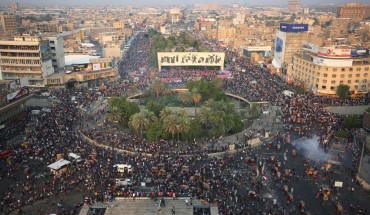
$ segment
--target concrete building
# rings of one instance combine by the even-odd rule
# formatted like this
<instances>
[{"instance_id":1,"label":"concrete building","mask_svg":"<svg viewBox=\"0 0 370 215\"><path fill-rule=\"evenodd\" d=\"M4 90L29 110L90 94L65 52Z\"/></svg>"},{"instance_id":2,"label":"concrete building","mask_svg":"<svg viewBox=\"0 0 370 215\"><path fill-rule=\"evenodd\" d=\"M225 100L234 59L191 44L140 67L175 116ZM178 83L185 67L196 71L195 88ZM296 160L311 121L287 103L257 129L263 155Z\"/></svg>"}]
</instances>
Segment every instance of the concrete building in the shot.
<instances>
[{"instance_id":1,"label":"concrete building","mask_svg":"<svg viewBox=\"0 0 370 215\"><path fill-rule=\"evenodd\" d=\"M303 84L308 89L312 90L315 94L322 95L336 95L336 87L341 84L348 85L353 94L361 94L369 91L370 83L370 58L366 56L353 58L351 55L351 48L341 46L343 47L321 47L305 49L299 53L295 53L294 58L293 74L292 81L297 84Z\"/></svg>"},{"instance_id":2,"label":"concrete building","mask_svg":"<svg viewBox=\"0 0 370 215\"><path fill-rule=\"evenodd\" d=\"M291 12L295 12L295 13L299 12L300 8L300 0L288 0L288 10Z\"/></svg>"},{"instance_id":3,"label":"concrete building","mask_svg":"<svg viewBox=\"0 0 370 215\"><path fill-rule=\"evenodd\" d=\"M122 21L116 21L118 22L113 22L112 25L113 28L124 28L125 27L125 23Z\"/></svg>"},{"instance_id":4,"label":"concrete building","mask_svg":"<svg viewBox=\"0 0 370 215\"><path fill-rule=\"evenodd\" d=\"M19 7L18 3L15 1L13 2L12 2L11 6L11 10L14 14L17 10L18 12Z\"/></svg>"},{"instance_id":5,"label":"concrete building","mask_svg":"<svg viewBox=\"0 0 370 215\"><path fill-rule=\"evenodd\" d=\"M204 4L195 4L195 9L204 10L219 10L221 8L220 5L221 4L215 3L210 3L206 4L206 3Z\"/></svg>"},{"instance_id":6,"label":"concrete building","mask_svg":"<svg viewBox=\"0 0 370 215\"><path fill-rule=\"evenodd\" d=\"M114 41L106 43L102 49L102 56L103 58L107 58L111 60L113 60L115 58L120 58L121 56L121 47L122 43L121 42L117 42Z\"/></svg>"},{"instance_id":7,"label":"concrete building","mask_svg":"<svg viewBox=\"0 0 370 215\"><path fill-rule=\"evenodd\" d=\"M280 29L276 32L275 45L274 58L272 63L278 75L282 76L287 82L291 81L293 63L293 59L294 53L300 50L303 44L303 43L307 41L308 33L308 24L294 24L280 23Z\"/></svg>"},{"instance_id":8,"label":"concrete building","mask_svg":"<svg viewBox=\"0 0 370 215\"><path fill-rule=\"evenodd\" d=\"M172 25L174 23L178 23L180 19L182 14L180 10L181 9L173 8L175 9L170 9L170 13L169 11L171 20Z\"/></svg>"},{"instance_id":9,"label":"concrete building","mask_svg":"<svg viewBox=\"0 0 370 215\"><path fill-rule=\"evenodd\" d=\"M367 18L370 17L370 4L360 3L345 3L347 4L340 5L338 8L337 16L340 18L349 18L353 21L362 21L362 20Z\"/></svg>"},{"instance_id":10,"label":"concrete building","mask_svg":"<svg viewBox=\"0 0 370 215\"><path fill-rule=\"evenodd\" d=\"M49 41L50 49L51 51L52 65L55 71L58 71L64 68L65 67L64 48L64 42L63 35L61 34L56 34L58 35L47 37L46 37Z\"/></svg>"},{"instance_id":11,"label":"concrete building","mask_svg":"<svg viewBox=\"0 0 370 215\"><path fill-rule=\"evenodd\" d=\"M0 80L15 80L24 77L28 78L30 87L40 87L44 86L43 81L45 77L54 73L54 69L52 66L51 53L48 40L42 40L36 36L27 36L15 36L13 40L0 41Z\"/></svg>"},{"instance_id":12,"label":"concrete building","mask_svg":"<svg viewBox=\"0 0 370 215\"><path fill-rule=\"evenodd\" d=\"M17 32L17 30L16 15L13 13L0 13L0 23L2 32L9 33L13 33Z\"/></svg>"}]
</instances>

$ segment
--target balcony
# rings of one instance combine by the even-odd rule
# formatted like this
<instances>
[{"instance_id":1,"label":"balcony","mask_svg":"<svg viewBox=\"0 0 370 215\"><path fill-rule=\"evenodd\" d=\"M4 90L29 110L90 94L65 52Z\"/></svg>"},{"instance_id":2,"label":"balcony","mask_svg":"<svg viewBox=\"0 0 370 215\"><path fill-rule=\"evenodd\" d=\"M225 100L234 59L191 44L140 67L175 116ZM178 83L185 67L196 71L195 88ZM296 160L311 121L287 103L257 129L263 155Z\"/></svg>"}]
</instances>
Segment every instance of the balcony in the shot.
<instances>
[{"instance_id":1,"label":"balcony","mask_svg":"<svg viewBox=\"0 0 370 215\"><path fill-rule=\"evenodd\" d=\"M34 57L18 56L1 56L1 59L14 59L25 60L23 59L32 60L40 60L40 56Z\"/></svg>"},{"instance_id":2,"label":"balcony","mask_svg":"<svg viewBox=\"0 0 370 215\"><path fill-rule=\"evenodd\" d=\"M33 71L31 70L14 70L2 69L2 73L7 73L22 74L42 74L41 68L40 70Z\"/></svg>"},{"instance_id":3,"label":"balcony","mask_svg":"<svg viewBox=\"0 0 370 215\"><path fill-rule=\"evenodd\" d=\"M24 66L31 67L41 67L41 63L39 64L20 64L8 63L4 63L0 62L0 65L3 66L9 66L24 67Z\"/></svg>"},{"instance_id":4,"label":"balcony","mask_svg":"<svg viewBox=\"0 0 370 215\"><path fill-rule=\"evenodd\" d=\"M30 50L14 49L0 49L0 52L5 52L20 53L40 53L40 50Z\"/></svg>"}]
</instances>

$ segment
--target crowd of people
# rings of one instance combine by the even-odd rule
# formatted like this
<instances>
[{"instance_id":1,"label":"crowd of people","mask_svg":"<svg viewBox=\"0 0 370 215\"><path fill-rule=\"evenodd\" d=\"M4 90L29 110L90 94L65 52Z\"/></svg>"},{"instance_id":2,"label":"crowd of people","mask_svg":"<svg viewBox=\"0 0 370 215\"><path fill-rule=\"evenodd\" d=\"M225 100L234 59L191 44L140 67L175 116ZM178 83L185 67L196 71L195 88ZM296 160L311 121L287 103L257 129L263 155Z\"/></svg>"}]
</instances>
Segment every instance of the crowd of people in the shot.
<instances>
[{"instance_id":1,"label":"crowd of people","mask_svg":"<svg viewBox=\"0 0 370 215\"><path fill-rule=\"evenodd\" d=\"M37 208L39 214L53 213L64 214L76 214L83 201L90 202L110 201L119 196L128 197L148 196L153 198L161 196L198 198L219 206L219 214L282 214L305 213L305 207L297 206L297 200L293 199L293 187L299 183L299 176L310 177L299 171L295 162L289 163L286 159L295 159L293 155L285 155L293 149L281 135L275 138L270 150L285 151L284 156L269 157L251 150L247 150L235 155L225 154L218 158L209 158L206 153L227 151L226 147L216 148L211 145L218 140L199 140L207 143L209 147L204 147L196 141L185 143L164 140L155 142L150 142L135 135L117 130L111 130L97 125L92 128L86 125L104 113L104 109L92 110L101 103L97 93L86 88L61 91L52 91L51 95L56 97L60 101L52 106L50 111L26 118L22 125L27 127L22 143L11 147L15 155L6 160L1 167L1 175L0 213L7 214L17 211L21 213L25 206L30 206L39 201L51 199L51 205ZM285 116L284 126L286 132L304 135L313 133L318 135L323 145L329 144L333 133L340 125L340 118L323 109L328 105L342 105L363 104L367 99L343 100L320 97L307 93L290 98L282 94L283 89L293 89L277 76L272 75L264 69L252 65L248 60L238 57L238 54L217 45L217 42L196 36L212 51L225 51L229 63L228 67L234 78L224 80L223 85L225 90L241 96L250 101L268 101L271 105L282 106ZM128 52L118 65L121 79L107 83L104 93L107 97L126 94L129 88L133 85L143 90L150 85L150 73L144 73L135 83L130 74L146 67L149 71L148 61L150 40L143 31L136 35ZM80 163L74 163L62 177L54 176L46 166L56 160L59 154L66 158L69 152L74 152L85 159ZM129 187L118 186L114 180L121 176L113 166L118 163L132 165L134 171L124 176L132 179L133 185ZM214 77L215 73L203 76L202 71L194 70L186 72L172 68L169 72L159 73L160 77L179 77L183 79L200 75L207 78ZM109 146L112 150L103 149L89 143L79 135L80 129L83 134L100 143ZM117 153L115 148L136 152L132 154ZM152 190L139 189L144 180ZM319 178L323 180L331 177L323 173ZM80 196L80 200L72 200L72 196ZM292 189L284 191L284 184ZM13 133L10 129L7 134L10 138ZM260 161L266 163L267 167L263 168ZM152 156L143 156L142 153L152 154ZM67 199L56 202L52 199ZM264 195L269 193L272 197ZM73 102L72 95L76 98Z\"/></svg>"}]
</instances>

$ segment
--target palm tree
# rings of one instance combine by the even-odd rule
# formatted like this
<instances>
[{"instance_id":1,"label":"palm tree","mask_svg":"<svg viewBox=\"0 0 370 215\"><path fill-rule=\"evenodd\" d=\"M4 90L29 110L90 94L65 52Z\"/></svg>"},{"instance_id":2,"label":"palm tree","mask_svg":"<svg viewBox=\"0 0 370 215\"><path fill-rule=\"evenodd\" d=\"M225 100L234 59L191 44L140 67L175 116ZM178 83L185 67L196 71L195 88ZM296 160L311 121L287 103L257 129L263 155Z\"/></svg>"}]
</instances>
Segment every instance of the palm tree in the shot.
<instances>
[{"instance_id":1,"label":"palm tree","mask_svg":"<svg viewBox=\"0 0 370 215\"><path fill-rule=\"evenodd\" d=\"M185 103L185 105L187 104L191 104L193 102L193 98L191 92L182 92L184 93L179 93L178 97L177 97L178 99L182 104L183 107Z\"/></svg>"},{"instance_id":2,"label":"palm tree","mask_svg":"<svg viewBox=\"0 0 370 215\"><path fill-rule=\"evenodd\" d=\"M161 109L160 115L160 119L163 121L170 116L174 114L172 110L166 107L166 109L165 107L162 111Z\"/></svg>"},{"instance_id":3,"label":"palm tree","mask_svg":"<svg viewBox=\"0 0 370 215\"><path fill-rule=\"evenodd\" d=\"M203 107L201 108L199 113L197 117L200 123L201 124L206 127L208 133L209 124L210 120L210 112L205 106L201 106Z\"/></svg>"},{"instance_id":4,"label":"palm tree","mask_svg":"<svg viewBox=\"0 0 370 215\"><path fill-rule=\"evenodd\" d=\"M160 95L164 93L167 89L166 85L162 82L161 81L159 78L156 78L152 83L149 89L152 93L154 93L157 99L158 99Z\"/></svg>"},{"instance_id":5,"label":"palm tree","mask_svg":"<svg viewBox=\"0 0 370 215\"><path fill-rule=\"evenodd\" d=\"M202 97L198 90L196 89L198 88L193 88L191 92L192 94L192 98L194 103L195 109L195 119L197 114L196 109L197 106L200 102Z\"/></svg>"},{"instance_id":6,"label":"palm tree","mask_svg":"<svg viewBox=\"0 0 370 215\"><path fill-rule=\"evenodd\" d=\"M124 120L124 118L122 112L116 107L114 107L110 106L108 111L107 120L115 122L119 122L119 123L123 124Z\"/></svg>"},{"instance_id":7,"label":"palm tree","mask_svg":"<svg viewBox=\"0 0 370 215\"><path fill-rule=\"evenodd\" d=\"M260 109L258 104L256 103L252 103L248 111L249 116L253 117L257 117L259 115Z\"/></svg>"},{"instance_id":8,"label":"palm tree","mask_svg":"<svg viewBox=\"0 0 370 215\"><path fill-rule=\"evenodd\" d=\"M188 119L189 118L179 118L178 121L177 127L178 139L179 141L179 136L180 132L182 134L187 133L191 130L190 123Z\"/></svg>"},{"instance_id":9,"label":"palm tree","mask_svg":"<svg viewBox=\"0 0 370 215\"><path fill-rule=\"evenodd\" d=\"M155 121L156 117L155 117L154 113L147 110L142 111L144 112L137 113L131 116L130 121L130 125L136 130L137 134L140 129L140 134L142 137L142 132L144 128L146 130L149 126L151 122Z\"/></svg>"},{"instance_id":10,"label":"palm tree","mask_svg":"<svg viewBox=\"0 0 370 215\"><path fill-rule=\"evenodd\" d=\"M174 135L178 132L178 120L176 116L175 115L171 115L167 117L166 117L163 122L163 129L168 132L172 134L172 139L174 139Z\"/></svg>"}]
</instances>

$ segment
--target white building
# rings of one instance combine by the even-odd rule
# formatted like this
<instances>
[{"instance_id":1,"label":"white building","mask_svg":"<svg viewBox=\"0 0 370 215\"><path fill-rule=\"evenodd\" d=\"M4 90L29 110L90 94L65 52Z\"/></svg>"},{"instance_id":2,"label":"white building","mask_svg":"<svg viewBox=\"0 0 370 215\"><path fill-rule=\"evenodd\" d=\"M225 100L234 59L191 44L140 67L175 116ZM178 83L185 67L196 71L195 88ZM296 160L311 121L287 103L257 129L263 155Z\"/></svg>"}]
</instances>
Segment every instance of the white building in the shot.
<instances>
[{"instance_id":1,"label":"white building","mask_svg":"<svg viewBox=\"0 0 370 215\"><path fill-rule=\"evenodd\" d=\"M65 67L64 48L64 40L62 36L61 35L58 35L50 37L46 37L49 41L49 43L51 51L52 61L52 65L55 71L57 71L64 68Z\"/></svg>"}]
</instances>

